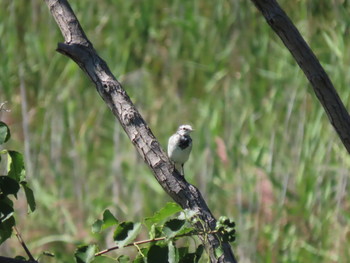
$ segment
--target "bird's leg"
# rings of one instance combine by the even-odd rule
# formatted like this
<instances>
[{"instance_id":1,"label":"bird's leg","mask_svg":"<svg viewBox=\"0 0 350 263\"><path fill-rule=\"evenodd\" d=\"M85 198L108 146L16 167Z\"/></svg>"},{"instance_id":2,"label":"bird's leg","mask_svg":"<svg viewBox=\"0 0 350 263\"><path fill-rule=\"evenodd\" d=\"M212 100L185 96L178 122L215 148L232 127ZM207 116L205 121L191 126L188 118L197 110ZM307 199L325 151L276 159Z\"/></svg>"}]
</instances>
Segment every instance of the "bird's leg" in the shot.
<instances>
[{"instance_id":1,"label":"bird's leg","mask_svg":"<svg viewBox=\"0 0 350 263\"><path fill-rule=\"evenodd\" d=\"M184 176L184 164L182 164L181 167L181 175Z\"/></svg>"}]
</instances>

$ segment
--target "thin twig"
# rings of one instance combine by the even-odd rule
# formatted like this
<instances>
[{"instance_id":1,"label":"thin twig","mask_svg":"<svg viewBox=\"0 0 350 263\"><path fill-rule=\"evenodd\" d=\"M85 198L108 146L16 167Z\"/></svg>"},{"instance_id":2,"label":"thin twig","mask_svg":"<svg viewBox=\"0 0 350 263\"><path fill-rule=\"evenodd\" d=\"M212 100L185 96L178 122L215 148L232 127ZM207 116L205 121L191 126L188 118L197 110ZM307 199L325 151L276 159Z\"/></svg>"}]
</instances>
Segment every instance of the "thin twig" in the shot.
<instances>
[{"instance_id":1,"label":"thin twig","mask_svg":"<svg viewBox=\"0 0 350 263\"><path fill-rule=\"evenodd\" d=\"M167 238L165 237L159 237L161 238L156 238L152 239L144 240L131 243L123 247L125 247L136 246L147 243L155 242L159 241L164 240ZM115 246L101 251L97 253L95 253L95 256L99 256L101 255L109 252L120 248L119 246Z\"/></svg>"},{"instance_id":2,"label":"thin twig","mask_svg":"<svg viewBox=\"0 0 350 263\"><path fill-rule=\"evenodd\" d=\"M30 261L34 261L37 262L32 255L25 243L18 230L16 226L14 226L13 229L15 230L15 234L23 248L27 254L30 260Z\"/></svg>"},{"instance_id":3,"label":"thin twig","mask_svg":"<svg viewBox=\"0 0 350 263\"><path fill-rule=\"evenodd\" d=\"M139 245L148 243L161 241L167 239L167 237L158 237L160 238L156 238L138 241L123 246L123 248L128 247L135 246L137 247ZM206 233L205 232L201 232L191 231L191 232L176 236L173 238L178 238L188 236L198 235L209 234L214 234L219 232L217 230L213 230ZM95 256L100 256L114 250L121 248L122 247L116 246L112 247L95 253Z\"/></svg>"}]
</instances>

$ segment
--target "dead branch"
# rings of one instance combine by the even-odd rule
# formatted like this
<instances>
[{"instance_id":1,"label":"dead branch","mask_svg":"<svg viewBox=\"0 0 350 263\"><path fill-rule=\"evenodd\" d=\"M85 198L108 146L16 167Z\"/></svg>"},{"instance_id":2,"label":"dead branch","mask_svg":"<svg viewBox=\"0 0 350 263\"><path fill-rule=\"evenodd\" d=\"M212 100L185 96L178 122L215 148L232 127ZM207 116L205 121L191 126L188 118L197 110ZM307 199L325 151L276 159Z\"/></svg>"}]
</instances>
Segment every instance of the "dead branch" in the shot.
<instances>
[{"instance_id":1,"label":"dead branch","mask_svg":"<svg viewBox=\"0 0 350 263\"><path fill-rule=\"evenodd\" d=\"M325 110L330 121L348 152L350 153L350 116L327 74L314 54L293 23L275 0L252 0L252 1L265 18L267 22L281 39L292 55L308 79L318 99Z\"/></svg>"},{"instance_id":2,"label":"dead branch","mask_svg":"<svg viewBox=\"0 0 350 263\"><path fill-rule=\"evenodd\" d=\"M171 163L145 121L140 114L121 85L110 71L106 63L98 55L93 47L92 43L88 40L74 13L66 0L45 0L65 39L65 43L59 43L57 51L73 59L88 76L96 86L97 91L117 118L128 136L138 151L141 156L152 170L157 180L166 192L183 208L195 211L202 221L196 226L201 232L205 228L214 230L216 224L216 220L211 213L207 205L198 189L189 183L178 173L174 169ZM211 262L236 262L229 243L222 243L216 234L208 234L208 241L202 236L202 240L208 249ZM215 255L220 247L223 253L221 256Z\"/></svg>"}]
</instances>

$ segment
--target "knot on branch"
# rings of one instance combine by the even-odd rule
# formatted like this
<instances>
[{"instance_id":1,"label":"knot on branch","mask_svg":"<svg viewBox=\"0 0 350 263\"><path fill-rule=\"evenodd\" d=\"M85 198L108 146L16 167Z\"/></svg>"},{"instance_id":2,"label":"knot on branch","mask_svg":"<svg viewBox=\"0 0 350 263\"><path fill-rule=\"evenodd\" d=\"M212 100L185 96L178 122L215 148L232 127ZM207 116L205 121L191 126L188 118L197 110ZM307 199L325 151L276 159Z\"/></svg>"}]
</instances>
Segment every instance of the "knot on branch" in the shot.
<instances>
[{"instance_id":1,"label":"knot on branch","mask_svg":"<svg viewBox=\"0 0 350 263\"><path fill-rule=\"evenodd\" d=\"M117 80L113 79L114 80L108 79L110 80L106 80L102 81L103 85L102 83L103 88L103 92L110 95L117 93L118 93L124 97L128 97L128 96L125 91L122 87L120 83Z\"/></svg>"},{"instance_id":2,"label":"knot on branch","mask_svg":"<svg viewBox=\"0 0 350 263\"><path fill-rule=\"evenodd\" d=\"M126 125L131 125L131 124L135 126L140 126L143 122L141 118L139 113L133 108L129 108L129 109L123 112L122 113L122 118Z\"/></svg>"}]
</instances>

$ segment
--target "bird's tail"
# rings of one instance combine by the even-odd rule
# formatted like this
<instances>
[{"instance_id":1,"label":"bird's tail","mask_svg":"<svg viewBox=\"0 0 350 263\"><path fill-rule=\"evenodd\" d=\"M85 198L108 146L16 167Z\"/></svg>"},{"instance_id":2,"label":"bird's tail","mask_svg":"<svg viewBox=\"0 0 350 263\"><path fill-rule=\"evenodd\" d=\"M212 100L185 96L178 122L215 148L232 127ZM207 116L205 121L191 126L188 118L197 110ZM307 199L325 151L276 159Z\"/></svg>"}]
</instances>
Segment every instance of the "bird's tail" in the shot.
<instances>
[{"instance_id":1,"label":"bird's tail","mask_svg":"<svg viewBox=\"0 0 350 263\"><path fill-rule=\"evenodd\" d=\"M184 175L183 165L181 164L175 163L175 168L183 177Z\"/></svg>"}]
</instances>

